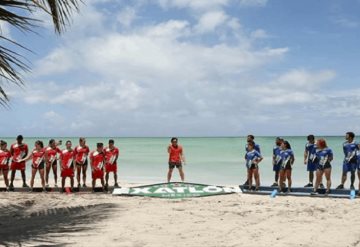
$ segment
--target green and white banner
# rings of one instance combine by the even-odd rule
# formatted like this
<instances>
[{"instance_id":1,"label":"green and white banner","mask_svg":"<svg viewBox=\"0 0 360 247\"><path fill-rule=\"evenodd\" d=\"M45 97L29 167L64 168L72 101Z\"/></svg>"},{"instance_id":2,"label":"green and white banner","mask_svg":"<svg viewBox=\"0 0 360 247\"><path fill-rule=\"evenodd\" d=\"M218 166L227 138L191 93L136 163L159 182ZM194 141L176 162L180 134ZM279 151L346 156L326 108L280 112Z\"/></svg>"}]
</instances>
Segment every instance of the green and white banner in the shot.
<instances>
[{"instance_id":1,"label":"green and white banner","mask_svg":"<svg viewBox=\"0 0 360 247\"><path fill-rule=\"evenodd\" d=\"M240 193L241 191L239 187L229 187L209 185L188 183L178 183L174 182L172 183L152 184L150 185L134 187L126 188L115 188L112 195L135 196L144 196L162 198L175 198L173 199L196 197L200 197L216 195L220 195L236 193Z\"/></svg>"}]
</instances>

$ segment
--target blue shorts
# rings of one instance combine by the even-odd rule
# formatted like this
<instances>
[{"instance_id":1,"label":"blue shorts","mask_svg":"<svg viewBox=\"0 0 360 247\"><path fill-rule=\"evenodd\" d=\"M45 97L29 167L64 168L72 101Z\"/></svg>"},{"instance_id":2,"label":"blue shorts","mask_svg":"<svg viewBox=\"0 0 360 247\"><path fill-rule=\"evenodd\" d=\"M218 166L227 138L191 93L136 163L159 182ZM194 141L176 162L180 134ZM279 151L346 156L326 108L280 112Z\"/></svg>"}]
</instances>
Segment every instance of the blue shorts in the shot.
<instances>
[{"instance_id":1,"label":"blue shorts","mask_svg":"<svg viewBox=\"0 0 360 247\"><path fill-rule=\"evenodd\" d=\"M275 164L277 165L273 165L273 171L280 171L281 169L281 164Z\"/></svg>"},{"instance_id":2,"label":"blue shorts","mask_svg":"<svg viewBox=\"0 0 360 247\"><path fill-rule=\"evenodd\" d=\"M357 164L355 163L343 163L343 173L352 172L354 172L356 170L357 166Z\"/></svg>"},{"instance_id":3,"label":"blue shorts","mask_svg":"<svg viewBox=\"0 0 360 247\"><path fill-rule=\"evenodd\" d=\"M307 171L311 172L316 171L317 167L317 164L310 162L308 162L307 165Z\"/></svg>"}]
</instances>

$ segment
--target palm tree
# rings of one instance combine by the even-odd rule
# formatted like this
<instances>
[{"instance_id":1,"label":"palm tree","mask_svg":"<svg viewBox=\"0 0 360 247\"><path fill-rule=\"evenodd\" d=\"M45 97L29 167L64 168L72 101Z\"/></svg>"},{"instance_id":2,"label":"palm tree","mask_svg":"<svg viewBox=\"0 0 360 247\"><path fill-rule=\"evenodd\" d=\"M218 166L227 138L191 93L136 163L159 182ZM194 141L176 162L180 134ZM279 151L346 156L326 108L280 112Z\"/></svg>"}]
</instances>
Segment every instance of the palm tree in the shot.
<instances>
[{"instance_id":1,"label":"palm tree","mask_svg":"<svg viewBox=\"0 0 360 247\"><path fill-rule=\"evenodd\" d=\"M24 32L33 32L37 25L41 20L36 19L31 17L35 11L42 11L48 14L52 19L52 20L56 34L60 34L65 31L66 27L70 20L71 15L75 12L78 12L81 0L4 0L0 0L0 22L3 22ZM25 58L16 52L4 46L12 46L14 45L26 50L30 50L29 49L3 35L2 30L0 30L0 106L7 106L9 101L8 97L2 86L5 83L13 83L20 86L24 83L21 77L21 72L28 72L30 68Z\"/></svg>"}]
</instances>

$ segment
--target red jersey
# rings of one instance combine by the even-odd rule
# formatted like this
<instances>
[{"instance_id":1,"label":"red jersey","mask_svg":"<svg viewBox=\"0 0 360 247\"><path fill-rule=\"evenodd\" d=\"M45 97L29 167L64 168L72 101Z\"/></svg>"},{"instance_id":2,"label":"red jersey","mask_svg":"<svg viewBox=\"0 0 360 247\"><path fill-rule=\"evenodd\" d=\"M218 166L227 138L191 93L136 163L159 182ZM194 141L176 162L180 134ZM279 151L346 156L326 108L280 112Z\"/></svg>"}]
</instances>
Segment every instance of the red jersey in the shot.
<instances>
[{"instance_id":1,"label":"red jersey","mask_svg":"<svg viewBox=\"0 0 360 247\"><path fill-rule=\"evenodd\" d=\"M13 162L16 162L21 159L25 158L25 157L28 152L28 145L24 143L20 145L17 143L15 143L11 145L10 152L12 154L12 158ZM25 162L20 162L23 163L25 164Z\"/></svg>"},{"instance_id":2,"label":"red jersey","mask_svg":"<svg viewBox=\"0 0 360 247\"><path fill-rule=\"evenodd\" d=\"M77 146L74 150L75 154L75 158L76 162L80 164L84 164L86 162L87 158L87 156L90 150L89 149L87 145L83 146L85 147Z\"/></svg>"},{"instance_id":3,"label":"red jersey","mask_svg":"<svg viewBox=\"0 0 360 247\"><path fill-rule=\"evenodd\" d=\"M7 150L0 150L0 167L3 166L4 166L8 165L9 161L9 160L11 157L11 153Z\"/></svg>"},{"instance_id":4,"label":"red jersey","mask_svg":"<svg viewBox=\"0 0 360 247\"><path fill-rule=\"evenodd\" d=\"M57 147L54 149L50 147L47 147L45 150L47 156L47 160L51 165L56 159L56 155L59 153L61 153L61 150Z\"/></svg>"},{"instance_id":5,"label":"red jersey","mask_svg":"<svg viewBox=\"0 0 360 247\"><path fill-rule=\"evenodd\" d=\"M32 152L32 163L35 168L36 168L44 161L45 155L45 150L44 148L40 150L34 149Z\"/></svg>"},{"instance_id":6,"label":"red jersey","mask_svg":"<svg viewBox=\"0 0 360 247\"><path fill-rule=\"evenodd\" d=\"M92 162L92 168L96 170L101 170L103 168L105 159L105 155L104 152L99 153L98 151L94 151L90 153L90 158Z\"/></svg>"},{"instance_id":7,"label":"red jersey","mask_svg":"<svg viewBox=\"0 0 360 247\"><path fill-rule=\"evenodd\" d=\"M111 149L108 147L104 149L105 157L105 163L107 164L116 165L116 158L118 157L119 153L119 149L116 147L115 147L112 149Z\"/></svg>"},{"instance_id":8,"label":"red jersey","mask_svg":"<svg viewBox=\"0 0 360 247\"><path fill-rule=\"evenodd\" d=\"M75 154L74 150L70 150L64 149L66 150L61 151L60 158L62 166L63 169L67 169L72 167L73 165L74 157L75 159Z\"/></svg>"},{"instance_id":9,"label":"red jersey","mask_svg":"<svg viewBox=\"0 0 360 247\"><path fill-rule=\"evenodd\" d=\"M183 151L182 147L183 146L179 145L176 147L175 147L172 145L169 146L170 151L169 156L169 162L181 162L181 155Z\"/></svg>"}]
</instances>

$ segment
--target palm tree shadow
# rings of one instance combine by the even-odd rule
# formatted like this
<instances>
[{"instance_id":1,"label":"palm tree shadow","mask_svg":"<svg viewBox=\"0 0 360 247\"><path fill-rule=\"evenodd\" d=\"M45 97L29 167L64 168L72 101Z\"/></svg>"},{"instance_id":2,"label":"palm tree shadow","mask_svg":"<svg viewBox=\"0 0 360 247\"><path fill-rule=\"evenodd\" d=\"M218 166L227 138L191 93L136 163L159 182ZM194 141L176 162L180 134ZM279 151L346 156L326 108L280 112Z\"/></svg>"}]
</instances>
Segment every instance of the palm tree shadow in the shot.
<instances>
[{"instance_id":1,"label":"palm tree shadow","mask_svg":"<svg viewBox=\"0 0 360 247\"><path fill-rule=\"evenodd\" d=\"M85 206L67 207L49 209L32 213L30 215L26 214L25 209L18 205L15 207L12 205L0 209L0 246L12 246L16 245L20 246L24 245L49 246L64 246L72 243L70 242L64 243L57 240L57 237L62 236L70 236L70 234L96 228L93 224L110 217L113 212L114 208L118 207L116 204L108 203L98 204Z\"/></svg>"}]
</instances>

